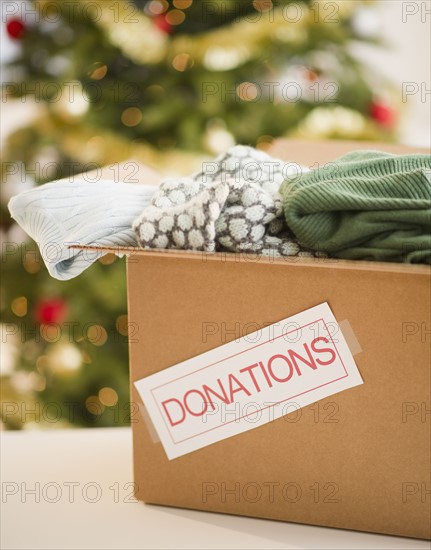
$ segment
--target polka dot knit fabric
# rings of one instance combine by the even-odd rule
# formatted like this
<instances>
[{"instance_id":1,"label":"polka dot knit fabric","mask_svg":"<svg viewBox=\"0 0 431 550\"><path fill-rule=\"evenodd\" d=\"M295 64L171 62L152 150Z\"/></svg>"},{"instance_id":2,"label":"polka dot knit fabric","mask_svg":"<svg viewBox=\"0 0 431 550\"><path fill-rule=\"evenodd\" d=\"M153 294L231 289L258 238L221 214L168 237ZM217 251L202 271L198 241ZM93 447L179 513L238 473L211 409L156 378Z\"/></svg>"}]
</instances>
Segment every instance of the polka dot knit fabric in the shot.
<instances>
[{"instance_id":1,"label":"polka dot knit fabric","mask_svg":"<svg viewBox=\"0 0 431 550\"><path fill-rule=\"evenodd\" d=\"M252 252L276 256L322 256L321 253L302 247L285 224L281 196L278 191L285 178L307 169L275 159L266 154L251 147L235 146L212 162L205 163L201 171L189 177L175 179L169 178L164 180L148 205L133 224L139 245L146 248L183 249L211 252L219 251L240 252Z\"/></svg>"}]
</instances>

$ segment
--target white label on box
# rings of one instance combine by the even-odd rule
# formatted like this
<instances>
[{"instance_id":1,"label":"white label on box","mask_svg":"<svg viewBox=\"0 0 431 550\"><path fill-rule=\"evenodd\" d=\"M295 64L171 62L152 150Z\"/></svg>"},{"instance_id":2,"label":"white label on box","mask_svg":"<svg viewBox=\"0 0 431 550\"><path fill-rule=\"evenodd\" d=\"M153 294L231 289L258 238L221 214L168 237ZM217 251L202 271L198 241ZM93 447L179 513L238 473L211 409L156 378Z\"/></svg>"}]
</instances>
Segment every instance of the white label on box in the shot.
<instances>
[{"instance_id":1,"label":"white label on box","mask_svg":"<svg viewBox=\"0 0 431 550\"><path fill-rule=\"evenodd\" d=\"M323 303L279 322L135 382L136 386L170 460L219 441L256 428L319 400L363 383L351 353L328 304Z\"/></svg>"}]
</instances>

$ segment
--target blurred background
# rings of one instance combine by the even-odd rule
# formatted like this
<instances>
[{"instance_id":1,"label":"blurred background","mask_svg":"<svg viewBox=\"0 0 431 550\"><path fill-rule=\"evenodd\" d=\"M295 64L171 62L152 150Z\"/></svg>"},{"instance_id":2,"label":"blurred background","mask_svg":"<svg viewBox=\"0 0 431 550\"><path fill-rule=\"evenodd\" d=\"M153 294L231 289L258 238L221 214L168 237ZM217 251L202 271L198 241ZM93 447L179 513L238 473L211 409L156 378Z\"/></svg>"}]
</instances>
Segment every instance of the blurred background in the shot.
<instances>
[{"instance_id":1,"label":"blurred background","mask_svg":"<svg viewBox=\"0 0 431 550\"><path fill-rule=\"evenodd\" d=\"M211 158L235 143L249 144L264 150L279 136L307 139L344 139L392 141L425 147L430 145L430 37L431 1L289 0L74 0L2 1L1 42L2 91L1 116L1 268L1 425L3 429L34 429L82 426L115 426L129 423L126 281L124 260L108 254L76 279L62 283L50 278L34 244L10 218L6 205L11 196L39 184L133 158L149 164L167 175L192 172L202 160Z\"/></svg>"}]
</instances>

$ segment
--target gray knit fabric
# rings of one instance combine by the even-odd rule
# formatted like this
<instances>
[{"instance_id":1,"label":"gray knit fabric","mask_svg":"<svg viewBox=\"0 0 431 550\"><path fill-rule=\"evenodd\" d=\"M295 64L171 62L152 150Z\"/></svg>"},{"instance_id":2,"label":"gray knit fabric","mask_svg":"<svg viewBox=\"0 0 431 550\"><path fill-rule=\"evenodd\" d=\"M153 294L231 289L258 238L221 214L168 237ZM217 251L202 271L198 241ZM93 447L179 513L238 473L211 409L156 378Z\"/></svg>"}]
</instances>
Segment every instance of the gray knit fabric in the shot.
<instances>
[{"instance_id":1,"label":"gray knit fabric","mask_svg":"<svg viewBox=\"0 0 431 550\"><path fill-rule=\"evenodd\" d=\"M140 246L147 248L184 249L211 252L217 251L252 252L275 256L325 256L320 253L300 246L297 240L285 224L279 187L283 181L301 168L270 157L266 154L250 147L236 146L212 162L205 165L202 171L186 178L164 180L153 197L150 206L146 207L133 225Z\"/></svg>"}]
</instances>

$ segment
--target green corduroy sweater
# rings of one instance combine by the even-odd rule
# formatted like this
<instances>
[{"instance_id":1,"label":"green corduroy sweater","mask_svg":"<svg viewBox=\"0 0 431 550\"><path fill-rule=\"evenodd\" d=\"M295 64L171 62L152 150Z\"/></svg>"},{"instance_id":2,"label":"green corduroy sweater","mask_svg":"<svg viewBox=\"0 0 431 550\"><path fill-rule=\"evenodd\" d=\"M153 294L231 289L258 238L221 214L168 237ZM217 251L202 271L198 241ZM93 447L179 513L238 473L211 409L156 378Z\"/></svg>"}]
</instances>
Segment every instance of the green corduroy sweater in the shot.
<instances>
[{"instance_id":1,"label":"green corduroy sweater","mask_svg":"<svg viewBox=\"0 0 431 550\"><path fill-rule=\"evenodd\" d=\"M327 252L332 256L347 259L357 259L431 264L431 155L416 154L399 156L377 151L355 151L344 156L320 169L309 172L295 179L285 181L281 188L285 218L289 226L303 245Z\"/></svg>"}]
</instances>

